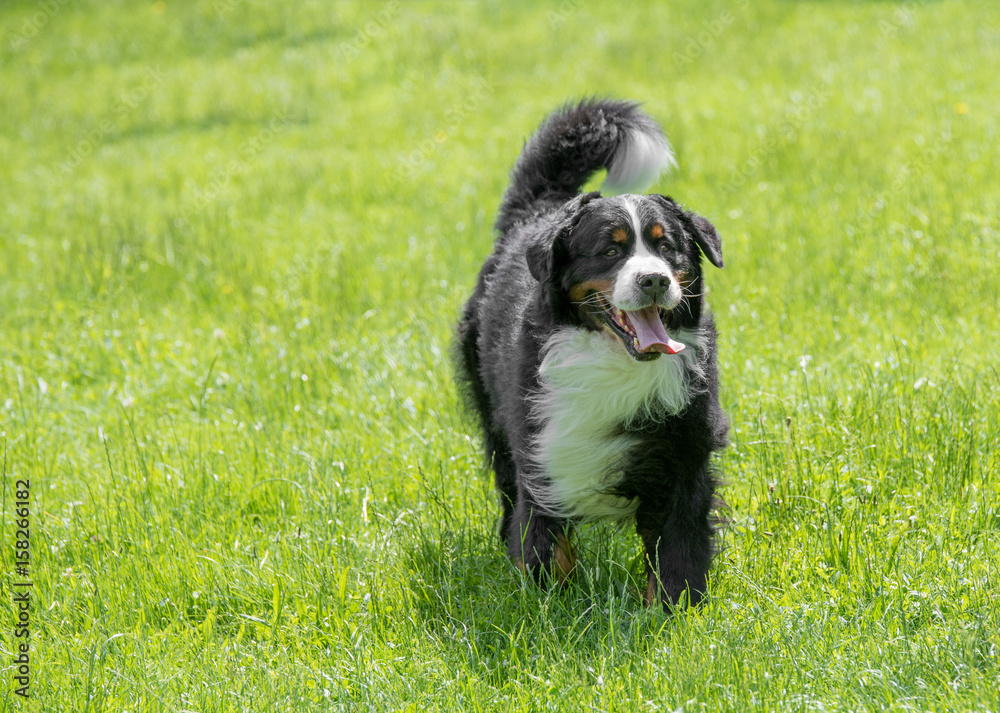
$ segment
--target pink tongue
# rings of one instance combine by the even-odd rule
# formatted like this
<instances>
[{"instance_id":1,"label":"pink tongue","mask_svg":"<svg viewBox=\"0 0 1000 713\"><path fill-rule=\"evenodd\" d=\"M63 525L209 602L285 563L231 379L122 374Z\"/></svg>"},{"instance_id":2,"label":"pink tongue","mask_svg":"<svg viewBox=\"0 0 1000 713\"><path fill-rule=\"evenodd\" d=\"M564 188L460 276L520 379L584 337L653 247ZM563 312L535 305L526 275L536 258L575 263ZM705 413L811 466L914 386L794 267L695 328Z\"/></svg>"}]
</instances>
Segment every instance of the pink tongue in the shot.
<instances>
[{"instance_id":1,"label":"pink tongue","mask_svg":"<svg viewBox=\"0 0 1000 713\"><path fill-rule=\"evenodd\" d=\"M656 351L669 354L676 354L685 348L684 344L673 340L666 332L658 313L658 309L655 305L640 310L626 311L625 314L636 333L638 344L638 351L643 352Z\"/></svg>"}]
</instances>

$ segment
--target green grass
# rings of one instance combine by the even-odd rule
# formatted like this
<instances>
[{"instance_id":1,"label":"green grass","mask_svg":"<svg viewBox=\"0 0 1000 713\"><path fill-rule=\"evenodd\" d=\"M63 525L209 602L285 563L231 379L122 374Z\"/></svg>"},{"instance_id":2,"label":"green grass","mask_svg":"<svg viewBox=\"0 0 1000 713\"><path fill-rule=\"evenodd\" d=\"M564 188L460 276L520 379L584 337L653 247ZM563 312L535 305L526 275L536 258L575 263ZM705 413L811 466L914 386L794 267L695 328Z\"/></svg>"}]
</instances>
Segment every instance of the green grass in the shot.
<instances>
[{"instance_id":1,"label":"green grass","mask_svg":"<svg viewBox=\"0 0 1000 713\"><path fill-rule=\"evenodd\" d=\"M85 711L1000 710L1000 556L999 189L996 182L1000 9L992 2L743 1L636 5L575 3L315 3L294 8L254 1L109 3L7 2L0 9L0 439L3 485L0 664L4 710ZM673 138L681 168L654 187L713 219L723 237L726 268L707 275L719 328L724 405L732 419L732 445L719 461L730 518L704 607L671 616L642 608L640 546L633 534L597 525L582 532L580 576L566 590L546 593L525 582L503 555L494 532L496 511L473 422L458 406L448 355L456 314L491 246L494 211L523 140L549 110L571 97L606 94L641 100ZM31 480L32 701L14 696L14 484Z\"/></svg>"}]
</instances>

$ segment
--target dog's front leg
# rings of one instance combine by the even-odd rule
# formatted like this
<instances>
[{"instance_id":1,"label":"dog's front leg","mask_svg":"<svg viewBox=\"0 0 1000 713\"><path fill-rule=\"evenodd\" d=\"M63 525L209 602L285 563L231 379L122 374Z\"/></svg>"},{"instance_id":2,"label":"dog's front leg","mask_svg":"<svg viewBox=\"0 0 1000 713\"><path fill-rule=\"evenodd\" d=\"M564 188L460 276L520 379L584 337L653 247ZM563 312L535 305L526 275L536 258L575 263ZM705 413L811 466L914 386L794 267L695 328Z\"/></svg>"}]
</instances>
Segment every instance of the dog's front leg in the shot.
<instances>
[{"instance_id":1,"label":"dog's front leg","mask_svg":"<svg viewBox=\"0 0 1000 713\"><path fill-rule=\"evenodd\" d=\"M575 565L575 557L570 544L570 533L568 523L545 513L522 492L519 496L509 527L508 542L508 554L518 567L531 576L537 582L544 585L551 581L561 584L566 581Z\"/></svg>"},{"instance_id":2,"label":"dog's front leg","mask_svg":"<svg viewBox=\"0 0 1000 713\"><path fill-rule=\"evenodd\" d=\"M683 494L674 494L673 502L661 502L654 505L643 503L637 514L637 530L644 542L646 553L647 588L644 597L646 604L651 605L659 599L666 606L680 604L685 593L689 604L693 605L699 602L707 590L707 574L714 550L714 531L710 520L711 492L690 492Z\"/></svg>"}]
</instances>

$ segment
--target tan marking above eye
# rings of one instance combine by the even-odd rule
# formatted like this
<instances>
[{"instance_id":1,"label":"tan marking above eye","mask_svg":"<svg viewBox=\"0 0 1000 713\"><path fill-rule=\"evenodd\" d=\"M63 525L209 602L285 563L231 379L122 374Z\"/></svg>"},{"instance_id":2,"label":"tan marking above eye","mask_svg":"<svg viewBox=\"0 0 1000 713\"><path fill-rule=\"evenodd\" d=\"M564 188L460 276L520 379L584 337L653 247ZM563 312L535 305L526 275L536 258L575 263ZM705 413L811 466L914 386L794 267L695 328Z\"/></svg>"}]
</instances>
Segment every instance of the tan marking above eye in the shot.
<instances>
[{"instance_id":1,"label":"tan marking above eye","mask_svg":"<svg viewBox=\"0 0 1000 713\"><path fill-rule=\"evenodd\" d=\"M628 236L627 230L622 227L618 227L612 230L611 236L614 241L619 243L623 243L627 242Z\"/></svg>"},{"instance_id":2,"label":"tan marking above eye","mask_svg":"<svg viewBox=\"0 0 1000 713\"><path fill-rule=\"evenodd\" d=\"M664 235L664 231L663 226L657 223L653 225L650 229L650 237L653 239L661 239Z\"/></svg>"}]
</instances>

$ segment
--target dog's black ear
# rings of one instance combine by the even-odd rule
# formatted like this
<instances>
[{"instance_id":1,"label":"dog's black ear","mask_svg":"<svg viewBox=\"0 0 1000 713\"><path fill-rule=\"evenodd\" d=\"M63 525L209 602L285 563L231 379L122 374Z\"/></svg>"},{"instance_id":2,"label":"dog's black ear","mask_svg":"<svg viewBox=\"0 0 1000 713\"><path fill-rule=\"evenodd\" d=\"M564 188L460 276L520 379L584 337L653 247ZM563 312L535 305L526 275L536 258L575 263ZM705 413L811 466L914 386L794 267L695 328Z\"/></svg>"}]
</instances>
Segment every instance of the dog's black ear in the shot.
<instances>
[{"instance_id":1,"label":"dog's black ear","mask_svg":"<svg viewBox=\"0 0 1000 713\"><path fill-rule=\"evenodd\" d=\"M705 218L697 214L688 212L686 216L691 226L695 242L710 262L718 268L723 268L721 239L715 227Z\"/></svg>"},{"instance_id":2,"label":"dog's black ear","mask_svg":"<svg viewBox=\"0 0 1000 713\"><path fill-rule=\"evenodd\" d=\"M576 196L567 202L546 227L541 230L526 250L526 259L531 275L540 283L549 283L566 253L565 239L579 221L583 206L601 194L595 192Z\"/></svg>"},{"instance_id":3,"label":"dog's black ear","mask_svg":"<svg viewBox=\"0 0 1000 713\"><path fill-rule=\"evenodd\" d=\"M686 229L690 231L695 242L712 264L719 268L723 267L721 239L713 225L705 218L690 211L686 211L671 198L663 195L653 195L651 197L661 202L668 211L680 219Z\"/></svg>"},{"instance_id":4,"label":"dog's black ear","mask_svg":"<svg viewBox=\"0 0 1000 713\"><path fill-rule=\"evenodd\" d=\"M528 247L526 251L526 260L531 274L539 283L544 283L550 280L553 272L556 260L556 252L560 250L559 246L562 241L563 230L554 229L546 231L538 236Z\"/></svg>"}]
</instances>

